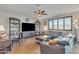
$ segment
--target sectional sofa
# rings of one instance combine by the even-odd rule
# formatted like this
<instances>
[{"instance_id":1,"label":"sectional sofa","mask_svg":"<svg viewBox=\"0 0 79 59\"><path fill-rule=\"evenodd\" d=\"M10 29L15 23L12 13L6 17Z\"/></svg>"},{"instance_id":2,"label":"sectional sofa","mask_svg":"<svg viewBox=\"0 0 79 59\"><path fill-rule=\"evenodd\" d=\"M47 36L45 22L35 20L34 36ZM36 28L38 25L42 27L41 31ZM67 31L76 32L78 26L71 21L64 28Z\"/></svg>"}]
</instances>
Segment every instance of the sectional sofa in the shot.
<instances>
[{"instance_id":1,"label":"sectional sofa","mask_svg":"<svg viewBox=\"0 0 79 59\"><path fill-rule=\"evenodd\" d=\"M78 39L75 39L76 36L74 35L76 34L70 33L64 37L58 36L60 37L55 38L60 42L56 45L50 45L46 42L40 41L39 44L40 42L39 46L40 44L40 50L42 54L70 54L72 50L74 45L74 41Z\"/></svg>"}]
</instances>

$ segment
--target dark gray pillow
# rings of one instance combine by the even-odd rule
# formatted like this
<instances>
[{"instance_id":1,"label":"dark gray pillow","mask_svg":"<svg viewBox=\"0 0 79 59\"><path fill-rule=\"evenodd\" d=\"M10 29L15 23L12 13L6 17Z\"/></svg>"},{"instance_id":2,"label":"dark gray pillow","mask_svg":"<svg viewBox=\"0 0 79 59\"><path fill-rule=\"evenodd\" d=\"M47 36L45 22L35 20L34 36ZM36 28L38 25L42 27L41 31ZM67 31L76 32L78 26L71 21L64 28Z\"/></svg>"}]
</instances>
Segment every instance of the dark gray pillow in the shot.
<instances>
[{"instance_id":1,"label":"dark gray pillow","mask_svg":"<svg viewBox=\"0 0 79 59\"><path fill-rule=\"evenodd\" d=\"M63 46L68 45L69 45L69 42L65 41L58 41L58 44Z\"/></svg>"},{"instance_id":2,"label":"dark gray pillow","mask_svg":"<svg viewBox=\"0 0 79 59\"><path fill-rule=\"evenodd\" d=\"M56 32L53 34L58 36L62 34L62 32Z\"/></svg>"}]
</instances>

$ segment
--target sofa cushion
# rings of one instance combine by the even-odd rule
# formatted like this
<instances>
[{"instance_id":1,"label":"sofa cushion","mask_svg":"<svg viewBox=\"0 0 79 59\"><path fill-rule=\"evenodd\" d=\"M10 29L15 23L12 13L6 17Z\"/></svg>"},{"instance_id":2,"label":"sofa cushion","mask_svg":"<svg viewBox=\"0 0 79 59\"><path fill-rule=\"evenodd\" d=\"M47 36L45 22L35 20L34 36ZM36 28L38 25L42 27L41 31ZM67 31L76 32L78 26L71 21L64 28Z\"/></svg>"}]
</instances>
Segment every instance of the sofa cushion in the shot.
<instances>
[{"instance_id":1,"label":"sofa cushion","mask_svg":"<svg viewBox=\"0 0 79 59\"><path fill-rule=\"evenodd\" d=\"M54 35L60 36L62 32L54 32Z\"/></svg>"},{"instance_id":2,"label":"sofa cushion","mask_svg":"<svg viewBox=\"0 0 79 59\"><path fill-rule=\"evenodd\" d=\"M52 35L53 39L58 37L61 36L62 32L54 32Z\"/></svg>"},{"instance_id":3,"label":"sofa cushion","mask_svg":"<svg viewBox=\"0 0 79 59\"><path fill-rule=\"evenodd\" d=\"M53 37L53 36L49 34L47 39L49 40L54 38Z\"/></svg>"},{"instance_id":4,"label":"sofa cushion","mask_svg":"<svg viewBox=\"0 0 79 59\"><path fill-rule=\"evenodd\" d=\"M58 44L63 46L68 45L69 45L69 42L65 41L58 41Z\"/></svg>"}]
</instances>

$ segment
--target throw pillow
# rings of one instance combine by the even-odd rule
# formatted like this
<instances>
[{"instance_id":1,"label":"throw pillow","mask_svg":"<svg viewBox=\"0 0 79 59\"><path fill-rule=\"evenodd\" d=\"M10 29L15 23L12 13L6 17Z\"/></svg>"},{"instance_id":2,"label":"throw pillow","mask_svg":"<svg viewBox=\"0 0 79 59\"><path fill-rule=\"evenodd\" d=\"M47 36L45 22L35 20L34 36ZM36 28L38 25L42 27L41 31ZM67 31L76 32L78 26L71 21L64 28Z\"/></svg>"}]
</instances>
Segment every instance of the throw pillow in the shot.
<instances>
[{"instance_id":1,"label":"throw pillow","mask_svg":"<svg viewBox=\"0 0 79 59\"><path fill-rule=\"evenodd\" d=\"M49 40L49 45L56 45L58 41L56 40Z\"/></svg>"}]
</instances>

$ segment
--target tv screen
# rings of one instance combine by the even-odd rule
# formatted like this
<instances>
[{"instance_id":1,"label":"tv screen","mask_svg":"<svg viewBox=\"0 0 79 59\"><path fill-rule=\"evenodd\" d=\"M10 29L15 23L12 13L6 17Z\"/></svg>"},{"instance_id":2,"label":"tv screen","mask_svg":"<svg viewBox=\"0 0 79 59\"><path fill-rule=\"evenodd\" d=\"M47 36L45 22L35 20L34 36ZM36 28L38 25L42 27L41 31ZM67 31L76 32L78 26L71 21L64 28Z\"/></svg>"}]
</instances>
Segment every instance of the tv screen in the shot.
<instances>
[{"instance_id":1,"label":"tv screen","mask_svg":"<svg viewBox=\"0 0 79 59\"><path fill-rule=\"evenodd\" d=\"M22 31L35 31L35 24L31 23L22 23Z\"/></svg>"}]
</instances>

